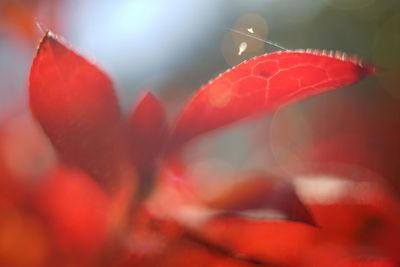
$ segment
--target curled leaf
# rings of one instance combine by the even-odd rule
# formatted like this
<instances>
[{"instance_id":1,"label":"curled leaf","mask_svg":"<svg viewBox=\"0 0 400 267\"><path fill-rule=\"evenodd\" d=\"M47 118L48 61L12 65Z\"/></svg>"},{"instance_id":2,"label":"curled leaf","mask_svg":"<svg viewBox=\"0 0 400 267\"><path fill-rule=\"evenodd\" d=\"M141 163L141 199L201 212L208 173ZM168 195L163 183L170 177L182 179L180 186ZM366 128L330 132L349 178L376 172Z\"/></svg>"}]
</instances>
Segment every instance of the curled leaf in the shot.
<instances>
[{"instance_id":1,"label":"curled leaf","mask_svg":"<svg viewBox=\"0 0 400 267\"><path fill-rule=\"evenodd\" d=\"M273 178L262 175L249 178L230 187L221 195L213 199L208 201L207 205L211 208L221 210L218 216L231 217L242 217L251 220L286 220L302 222L312 225L315 225L313 217L306 206L302 202L298 196L294 188L290 183L282 182L282 179Z\"/></svg>"}]
</instances>

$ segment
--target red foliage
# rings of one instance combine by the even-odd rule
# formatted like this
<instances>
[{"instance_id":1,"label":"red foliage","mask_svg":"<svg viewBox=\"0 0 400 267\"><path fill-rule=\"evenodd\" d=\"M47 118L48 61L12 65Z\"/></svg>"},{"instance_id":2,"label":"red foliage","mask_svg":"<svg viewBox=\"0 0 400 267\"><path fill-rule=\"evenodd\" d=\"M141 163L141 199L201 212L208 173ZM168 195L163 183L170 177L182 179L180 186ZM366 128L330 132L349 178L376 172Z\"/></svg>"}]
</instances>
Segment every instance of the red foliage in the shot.
<instances>
[{"instance_id":1,"label":"red foliage","mask_svg":"<svg viewBox=\"0 0 400 267\"><path fill-rule=\"evenodd\" d=\"M199 90L182 110L170 135L163 106L151 93L146 93L134 109L130 118L126 120L121 114L110 79L94 65L68 48L48 32L41 42L31 69L29 90L32 113L52 143L60 159L59 166L27 192L30 211L34 213L41 227L49 227L48 235L40 232L45 244L51 244L54 256L45 255L31 266L184 266L327 266L327 260L346 258L334 267L353 264L393 266L398 259L395 255L398 244L388 238L400 228L393 214L399 210L393 198L380 198L388 209L382 210L368 203L351 203L349 210L340 201L329 205L307 201L305 205L295 186L288 182L262 174L226 189L222 195L213 199L204 199L185 177L185 171L179 160L179 153L182 146L195 137L226 125L338 87L349 85L376 71L372 66L340 54L329 55L313 51L289 51L273 53L252 59L222 74ZM378 235L365 234L369 241L359 240L357 235L371 214L380 219L388 228L380 229ZM367 253L357 251L365 244L374 249L375 260L364 261ZM386 191L379 191L366 196L389 195ZM24 215L27 203L17 205ZM13 264L13 257L4 262Z\"/></svg>"},{"instance_id":2,"label":"red foliage","mask_svg":"<svg viewBox=\"0 0 400 267\"><path fill-rule=\"evenodd\" d=\"M123 126L122 118L114 91L112 83L108 76L92 64L66 47L48 33L41 42L40 47L33 62L30 74L30 104L32 112L53 144L63 162L83 169L102 183L118 183L120 164L127 161L126 138L123 134Z\"/></svg>"},{"instance_id":3,"label":"red foliage","mask_svg":"<svg viewBox=\"0 0 400 267\"><path fill-rule=\"evenodd\" d=\"M130 136L133 145L132 150L135 157L136 167L140 169L154 168L155 161L163 149L168 137L169 131L166 119L166 113L161 103L150 92L146 92L134 109L130 118L130 125L132 132Z\"/></svg>"},{"instance_id":4,"label":"red foliage","mask_svg":"<svg viewBox=\"0 0 400 267\"><path fill-rule=\"evenodd\" d=\"M374 67L360 63L355 59L346 58L344 54L326 55L317 51L303 51L299 52L281 51L251 59L226 72L210 82L198 91L183 110L178 120L172 139L174 145L181 144L198 135L250 116L277 108L283 105L343 86L349 85L375 72Z\"/></svg>"},{"instance_id":5,"label":"red foliage","mask_svg":"<svg viewBox=\"0 0 400 267\"><path fill-rule=\"evenodd\" d=\"M90 177L79 171L70 170L60 167L48 176L37 191L35 197L39 211L46 219L50 231L54 236L58 247L66 253L79 255L84 253L85 256L90 255L98 251L105 242L109 212L109 199L102 189Z\"/></svg>"}]
</instances>

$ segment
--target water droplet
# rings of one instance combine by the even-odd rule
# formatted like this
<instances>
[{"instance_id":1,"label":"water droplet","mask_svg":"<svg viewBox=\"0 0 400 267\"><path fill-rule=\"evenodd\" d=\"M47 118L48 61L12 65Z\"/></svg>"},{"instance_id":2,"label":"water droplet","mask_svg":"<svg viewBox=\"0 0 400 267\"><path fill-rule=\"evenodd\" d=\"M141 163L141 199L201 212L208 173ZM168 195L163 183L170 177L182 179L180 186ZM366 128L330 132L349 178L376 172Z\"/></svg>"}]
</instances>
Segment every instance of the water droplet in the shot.
<instances>
[{"instance_id":1,"label":"water droplet","mask_svg":"<svg viewBox=\"0 0 400 267\"><path fill-rule=\"evenodd\" d=\"M238 55L240 56L246 49L247 48L247 44L246 42L242 42L239 47Z\"/></svg>"}]
</instances>

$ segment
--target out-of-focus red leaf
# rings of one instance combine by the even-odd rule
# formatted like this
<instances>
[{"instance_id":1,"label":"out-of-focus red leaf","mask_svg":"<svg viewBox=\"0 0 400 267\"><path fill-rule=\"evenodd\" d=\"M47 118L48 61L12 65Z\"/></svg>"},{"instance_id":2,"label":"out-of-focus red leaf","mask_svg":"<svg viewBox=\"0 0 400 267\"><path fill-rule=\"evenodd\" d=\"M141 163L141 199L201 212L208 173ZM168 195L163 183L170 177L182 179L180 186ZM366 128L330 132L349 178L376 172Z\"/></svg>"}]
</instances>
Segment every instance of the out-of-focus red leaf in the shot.
<instances>
[{"instance_id":1,"label":"out-of-focus red leaf","mask_svg":"<svg viewBox=\"0 0 400 267\"><path fill-rule=\"evenodd\" d=\"M43 223L37 218L39 217L28 212L24 212L23 209L18 209L14 206L5 209L1 204L0 209L0 266L30 267L48 266L48 262L51 257L50 237Z\"/></svg>"},{"instance_id":2,"label":"out-of-focus red leaf","mask_svg":"<svg viewBox=\"0 0 400 267\"><path fill-rule=\"evenodd\" d=\"M36 10L38 1L29 1L32 3L22 3L19 1L3 1L0 5L0 21L4 24L13 27L15 31L27 38L33 38L35 31L35 22L34 24L35 14Z\"/></svg>"},{"instance_id":3,"label":"out-of-focus red leaf","mask_svg":"<svg viewBox=\"0 0 400 267\"><path fill-rule=\"evenodd\" d=\"M179 117L172 135L171 150L196 136L253 115L273 109L286 104L356 82L362 78L375 72L374 68L355 59L347 58L344 54L338 53L329 55L315 51L280 51L251 59L222 74L203 87L196 93L183 110Z\"/></svg>"},{"instance_id":4,"label":"out-of-focus red leaf","mask_svg":"<svg viewBox=\"0 0 400 267\"><path fill-rule=\"evenodd\" d=\"M168 129L165 111L162 105L154 95L149 92L146 92L141 99L133 111L130 119L132 150L137 168L140 174L146 178L153 176L152 170L154 169L157 158L160 154L161 150L163 149L168 136ZM148 183L151 181L145 181Z\"/></svg>"},{"instance_id":5,"label":"out-of-focus red leaf","mask_svg":"<svg viewBox=\"0 0 400 267\"><path fill-rule=\"evenodd\" d=\"M374 250L387 257L400 261L400 256L397 254L400 248L399 235L400 224L399 221L399 207L393 207L394 202L388 202L388 200L377 199L373 196L369 197L377 203L358 203L354 201L342 200L330 205L316 205L310 204L310 208L323 227L323 235L328 240L333 240L342 246L347 245L369 247ZM346 221L346 224L341 224L340 221ZM384 206L381 204L387 204Z\"/></svg>"},{"instance_id":6,"label":"out-of-focus red leaf","mask_svg":"<svg viewBox=\"0 0 400 267\"><path fill-rule=\"evenodd\" d=\"M10 169L5 158L4 152L2 151L4 146L4 133L3 129L0 129L0 205L7 205L16 203L21 201L24 197L25 190L24 186L22 182Z\"/></svg>"},{"instance_id":7,"label":"out-of-focus red leaf","mask_svg":"<svg viewBox=\"0 0 400 267\"><path fill-rule=\"evenodd\" d=\"M58 12L57 11L62 1L56 0L51 1L35 0L24 1L4 0L0 2L0 23L8 28L8 31L13 34L16 34L32 41L38 36L37 21L39 21L48 27L55 29L59 27L59 17L57 17ZM44 8L47 12L43 12Z\"/></svg>"},{"instance_id":8,"label":"out-of-focus red leaf","mask_svg":"<svg viewBox=\"0 0 400 267\"><path fill-rule=\"evenodd\" d=\"M111 266L116 267L141 266L145 267L168 266L178 267L182 266L214 266L239 267L262 266L276 266L271 264L266 265L262 262L252 258L248 258L222 247L220 247L199 238L191 233L188 232L177 223L169 220L162 220L155 218L152 214L147 212L145 208L136 214L141 215L135 219L132 226L133 232L126 239L127 246L121 255L116 258L116 262Z\"/></svg>"},{"instance_id":9,"label":"out-of-focus red leaf","mask_svg":"<svg viewBox=\"0 0 400 267\"><path fill-rule=\"evenodd\" d=\"M54 153L44 135L37 124L33 124L30 114L24 114L21 116L13 116L6 119L0 123L0 206L3 201L15 204L29 198L30 185L39 179L53 167L54 162Z\"/></svg>"},{"instance_id":10,"label":"out-of-focus red leaf","mask_svg":"<svg viewBox=\"0 0 400 267\"><path fill-rule=\"evenodd\" d=\"M236 254L247 258L256 259L262 262L271 263L279 265L291 265L295 266L302 258L304 252L312 246L314 240L314 236L318 228L312 227L302 223L283 221L261 221L249 220L245 218L233 217L229 218L219 218L213 219L196 229L197 236L202 240Z\"/></svg>"},{"instance_id":11,"label":"out-of-focus red leaf","mask_svg":"<svg viewBox=\"0 0 400 267\"><path fill-rule=\"evenodd\" d=\"M162 253L153 259L152 262L143 266L150 267L162 266L165 267L183 267L188 266L199 267L208 266L231 267L241 267L264 266L276 266L274 265L264 264L254 259L247 259L238 255L232 254L228 251L224 251L224 249L205 246L206 245L184 238L172 244Z\"/></svg>"},{"instance_id":12,"label":"out-of-focus red leaf","mask_svg":"<svg viewBox=\"0 0 400 267\"><path fill-rule=\"evenodd\" d=\"M200 197L187 182L187 180L176 177L168 171L163 180L164 182L159 191L155 191L148 205L153 215L178 221L189 235L189 240L208 248L211 252L215 249L233 258L239 255L243 259L248 259L252 262L282 264L293 263L301 258L302 250L310 246L317 228L303 223L252 216L247 216L239 213L249 211L254 208L267 206L264 200L268 203L268 195L264 196L270 188L272 192L275 184L256 179L244 185L251 191L247 191L242 184L243 191L239 186L227 190L227 193L218 198L205 200ZM283 199L284 209L295 214L298 207L296 201L288 201L295 206L293 211L289 204ZM275 197L291 197L291 193L287 194L284 190ZM300 213L300 220L305 221L311 215L307 213L307 217ZM278 201L270 205L275 206L281 208ZM223 214L226 208L229 212L224 214L233 216L218 216Z\"/></svg>"},{"instance_id":13,"label":"out-of-focus red leaf","mask_svg":"<svg viewBox=\"0 0 400 267\"><path fill-rule=\"evenodd\" d=\"M92 255L97 252L103 246L106 239L107 229L109 220L108 213L110 206L110 199L90 177L79 171L69 169L60 167L53 172L47 179L37 190L35 198L35 204L40 212L44 217L54 237L57 248L70 256L77 257Z\"/></svg>"},{"instance_id":14,"label":"out-of-focus red leaf","mask_svg":"<svg viewBox=\"0 0 400 267\"><path fill-rule=\"evenodd\" d=\"M358 254L367 256L373 253L399 261L400 239L400 207L397 200L383 185L374 179L370 181L366 180L357 180L325 176L317 177L305 177L298 179L295 182L300 195L312 212L317 223L321 226L321 230L318 234L314 246L324 250L324 247L336 246L350 253L352 251L359 251ZM311 254L310 258L317 258Z\"/></svg>"},{"instance_id":15,"label":"out-of-focus red leaf","mask_svg":"<svg viewBox=\"0 0 400 267\"><path fill-rule=\"evenodd\" d=\"M268 177L262 174L261 176L251 177L234 185L216 198L209 201L205 204L211 208L219 209L222 211L221 215L226 216L241 216L256 220L265 220L282 219L307 223L313 225L315 224L312 216L306 207L298 197L292 185L286 182L282 182L282 179Z\"/></svg>"},{"instance_id":16,"label":"out-of-focus red leaf","mask_svg":"<svg viewBox=\"0 0 400 267\"><path fill-rule=\"evenodd\" d=\"M350 267L354 266L363 267L394 267L398 266L398 263L390 259L385 258L373 257L359 258L361 257L353 257L353 258L342 260L344 259L337 259L338 261L337 267Z\"/></svg>"},{"instance_id":17,"label":"out-of-focus red leaf","mask_svg":"<svg viewBox=\"0 0 400 267\"><path fill-rule=\"evenodd\" d=\"M352 266L363 267L392 267L399 266L395 260L382 256L377 255L373 255L373 253L369 252L368 255L360 255L360 252L356 253L347 247L332 243L323 245L317 246L310 250L305 254L304 260L299 266L303 267L316 266L339 267L348 267Z\"/></svg>"},{"instance_id":18,"label":"out-of-focus red leaf","mask_svg":"<svg viewBox=\"0 0 400 267\"><path fill-rule=\"evenodd\" d=\"M68 164L78 166L89 173L93 177L99 180L104 184L116 183L122 169L127 160L125 157L126 139L122 131L122 122L119 108L112 83L108 76L88 61L65 46L50 33L47 33L41 42L36 56L33 61L30 73L30 83L29 88L31 109L34 116L39 122L50 139L63 161Z\"/></svg>"},{"instance_id":19,"label":"out-of-focus red leaf","mask_svg":"<svg viewBox=\"0 0 400 267\"><path fill-rule=\"evenodd\" d=\"M195 267L213 266L224 267L242 267L265 266L275 267L275 265L264 265L261 263L251 259L243 258L239 256L235 257L235 254L219 248L207 247L202 244L186 238L183 238L170 243L155 253L146 257L139 257L136 255L132 254L131 257L112 265L112 267L128 267L132 266L151 267L156 267L160 266L165 267L184 267L188 266Z\"/></svg>"}]
</instances>

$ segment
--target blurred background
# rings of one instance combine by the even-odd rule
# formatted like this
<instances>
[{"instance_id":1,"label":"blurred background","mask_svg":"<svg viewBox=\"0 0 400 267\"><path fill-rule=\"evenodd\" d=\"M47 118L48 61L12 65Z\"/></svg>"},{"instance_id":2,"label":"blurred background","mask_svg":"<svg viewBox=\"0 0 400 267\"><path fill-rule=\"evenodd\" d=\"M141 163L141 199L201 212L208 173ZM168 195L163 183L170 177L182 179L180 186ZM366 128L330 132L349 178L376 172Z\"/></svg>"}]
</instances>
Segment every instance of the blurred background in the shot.
<instances>
[{"instance_id":1,"label":"blurred background","mask_svg":"<svg viewBox=\"0 0 400 267\"><path fill-rule=\"evenodd\" d=\"M244 123L201 139L188 149L187 157L193 166L193 176L198 176L198 170L208 170L222 177L242 169L259 168L289 176L296 173L309 170L309 162L328 162L331 169L339 169L332 166L332 162L352 166L346 175L365 176L365 172L389 181L394 190L400 190L400 182L399 129L400 73L400 2L396 0L379 1L375 0L275 0L185 1L181 0L163 1L137 1L11 0L0 0L0 121L4 122L27 111L27 80L29 67L39 40L45 31L51 30L65 38L70 45L103 68L113 79L122 108L128 113L142 89L149 89L165 102L171 118L196 89L221 72L248 58L280 49L259 40L269 40L289 49L311 48L315 49L338 50L358 56L380 67L380 74L351 87L319 96L281 110L272 115ZM54 160L47 156L37 157L30 168L47 167ZM19 128L6 127L13 133ZM10 148L15 155L15 148Z\"/></svg>"}]
</instances>

